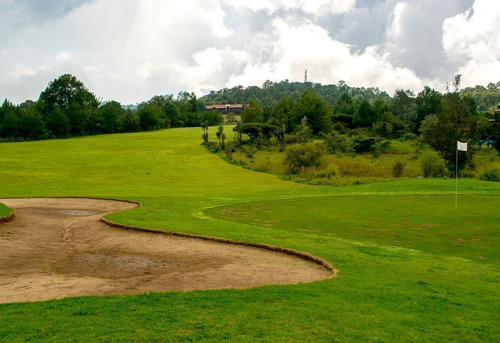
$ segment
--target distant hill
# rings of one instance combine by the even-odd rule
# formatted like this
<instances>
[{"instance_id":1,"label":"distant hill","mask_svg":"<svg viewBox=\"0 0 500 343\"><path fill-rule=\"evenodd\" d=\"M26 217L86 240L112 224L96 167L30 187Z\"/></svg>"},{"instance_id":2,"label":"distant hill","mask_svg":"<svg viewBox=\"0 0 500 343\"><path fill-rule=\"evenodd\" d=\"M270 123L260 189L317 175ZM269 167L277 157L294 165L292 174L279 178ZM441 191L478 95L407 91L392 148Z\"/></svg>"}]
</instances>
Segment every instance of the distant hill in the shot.
<instances>
[{"instance_id":1,"label":"distant hill","mask_svg":"<svg viewBox=\"0 0 500 343\"><path fill-rule=\"evenodd\" d=\"M350 87L341 81L337 84L323 85L318 83L306 82L291 82L285 80L277 82L266 81L261 87L255 86L250 86L246 87L241 86L237 86L230 88L226 88L216 91L210 91L210 93L200 98L206 105L221 104L248 103L249 99L254 99L260 106L273 106L281 99L287 95L297 100L303 92L309 90L314 89L320 97L329 104L333 105L340 97L343 93L347 93L357 100L373 100L379 97L391 99L390 95L384 91L380 91L378 88Z\"/></svg>"},{"instance_id":2,"label":"distant hill","mask_svg":"<svg viewBox=\"0 0 500 343\"><path fill-rule=\"evenodd\" d=\"M237 86L230 88L225 88L215 91L213 90L208 94L199 99L206 105L223 104L244 104L248 103L249 99L253 99L260 105L264 107L269 106L273 106L281 99L287 95L297 100L303 92L309 90L314 89L321 98L331 105L335 104L343 93L347 93L357 101L366 100L372 101L377 98L392 99L392 95L380 90L376 87L353 87L349 86L342 81L336 84L323 85L319 83L307 82L292 82L286 80L278 82L266 81L261 87L255 86ZM473 87L468 87L460 91L461 95L469 96L475 99L479 111L490 111L500 104L500 81L496 83L490 83L485 87L480 85Z\"/></svg>"}]
</instances>

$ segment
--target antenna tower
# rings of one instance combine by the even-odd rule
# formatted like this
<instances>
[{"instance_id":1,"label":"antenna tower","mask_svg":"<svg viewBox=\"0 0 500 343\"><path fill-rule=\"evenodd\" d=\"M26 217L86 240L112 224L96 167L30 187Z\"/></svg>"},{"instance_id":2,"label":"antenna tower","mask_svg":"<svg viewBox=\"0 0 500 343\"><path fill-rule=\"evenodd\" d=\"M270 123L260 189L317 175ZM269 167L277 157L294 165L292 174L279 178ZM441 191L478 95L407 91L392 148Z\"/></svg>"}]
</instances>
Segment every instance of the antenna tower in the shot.
<instances>
[{"instance_id":1,"label":"antenna tower","mask_svg":"<svg viewBox=\"0 0 500 343\"><path fill-rule=\"evenodd\" d=\"M307 68L305 71L304 79L304 83L307 83Z\"/></svg>"}]
</instances>

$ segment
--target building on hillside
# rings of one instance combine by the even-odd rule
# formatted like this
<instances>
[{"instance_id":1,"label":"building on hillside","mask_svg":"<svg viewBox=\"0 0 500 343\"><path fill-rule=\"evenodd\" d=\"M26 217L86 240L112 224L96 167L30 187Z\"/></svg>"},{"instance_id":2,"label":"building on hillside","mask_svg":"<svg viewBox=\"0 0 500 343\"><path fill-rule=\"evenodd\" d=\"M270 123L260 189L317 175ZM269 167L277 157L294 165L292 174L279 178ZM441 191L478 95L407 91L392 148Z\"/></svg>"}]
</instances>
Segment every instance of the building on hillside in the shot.
<instances>
[{"instance_id":1,"label":"building on hillside","mask_svg":"<svg viewBox=\"0 0 500 343\"><path fill-rule=\"evenodd\" d=\"M232 113L238 115L242 113L246 106L247 105L239 104L227 104L223 105L209 105L204 108L209 111L212 110L216 110L221 113L225 114Z\"/></svg>"}]
</instances>

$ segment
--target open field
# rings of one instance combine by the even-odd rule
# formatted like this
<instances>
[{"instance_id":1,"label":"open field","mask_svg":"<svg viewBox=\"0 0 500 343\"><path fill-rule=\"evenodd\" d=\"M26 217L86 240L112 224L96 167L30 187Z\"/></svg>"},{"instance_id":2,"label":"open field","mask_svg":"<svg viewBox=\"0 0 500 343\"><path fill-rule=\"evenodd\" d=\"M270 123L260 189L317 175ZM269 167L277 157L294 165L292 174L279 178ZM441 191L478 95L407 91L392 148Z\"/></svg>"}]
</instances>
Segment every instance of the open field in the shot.
<instances>
[{"instance_id":1,"label":"open field","mask_svg":"<svg viewBox=\"0 0 500 343\"><path fill-rule=\"evenodd\" d=\"M141 208L109 215L109 219L131 225L270 244L308 252L331 261L339 272L337 278L313 283L260 287L248 289L153 293L123 296L79 297L31 303L0 304L0 341L216 341L226 340L243 342L266 341L388 342L401 341L424 342L431 341L496 342L500 340L500 304L500 276L498 253L500 183L460 180L459 215L454 219L453 209L454 180L428 180L418 179L343 187L317 187L283 181L272 175L254 172L230 164L208 152L200 144L201 129L195 128L143 133L89 137L68 140L0 144L0 197L63 196L88 196L127 199L142 202ZM402 229L417 226L433 239L414 237ZM242 207L249 216L219 212L221 206ZM369 235L380 231L361 230L371 225L401 237ZM434 224L449 231L434 234L433 227L422 224ZM336 231L331 230L339 219L343 220ZM371 224L370 215L380 216ZM467 241L479 235L480 241Z\"/></svg>"}]
</instances>

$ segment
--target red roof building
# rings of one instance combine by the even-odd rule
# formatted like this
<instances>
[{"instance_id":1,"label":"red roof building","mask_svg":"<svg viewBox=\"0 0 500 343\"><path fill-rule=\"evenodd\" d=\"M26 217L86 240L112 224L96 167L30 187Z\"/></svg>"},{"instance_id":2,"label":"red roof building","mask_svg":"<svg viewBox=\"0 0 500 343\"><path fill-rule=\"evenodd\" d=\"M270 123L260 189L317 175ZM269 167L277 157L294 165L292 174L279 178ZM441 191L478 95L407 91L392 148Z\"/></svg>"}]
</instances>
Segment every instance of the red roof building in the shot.
<instances>
[{"instance_id":1,"label":"red roof building","mask_svg":"<svg viewBox=\"0 0 500 343\"><path fill-rule=\"evenodd\" d=\"M207 110L216 110L220 112L221 113L228 113L241 114L245 107L245 105L241 104L226 104L222 105L209 105L204 108Z\"/></svg>"}]
</instances>

